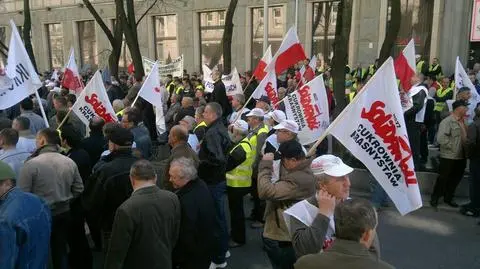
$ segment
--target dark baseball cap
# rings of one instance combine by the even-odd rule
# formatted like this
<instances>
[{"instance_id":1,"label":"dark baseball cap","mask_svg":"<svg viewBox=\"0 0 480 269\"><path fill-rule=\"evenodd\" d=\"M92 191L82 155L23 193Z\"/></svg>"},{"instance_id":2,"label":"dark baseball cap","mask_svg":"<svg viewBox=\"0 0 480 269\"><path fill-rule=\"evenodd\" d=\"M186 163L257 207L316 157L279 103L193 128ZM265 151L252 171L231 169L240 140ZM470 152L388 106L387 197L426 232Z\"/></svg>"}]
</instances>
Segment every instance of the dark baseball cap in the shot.
<instances>
[{"instance_id":1,"label":"dark baseball cap","mask_svg":"<svg viewBox=\"0 0 480 269\"><path fill-rule=\"evenodd\" d=\"M463 100L458 100L454 102L453 101L452 108L454 110L459 107L461 106L468 107L469 105L469 103Z\"/></svg>"},{"instance_id":2,"label":"dark baseball cap","mask_svg":"<svg viewBox=\"0 0 480 269\"><path fill-rule=\"evenodd\" d=\"M463 87L459 88L457 93L463 93L461 92L471 91L470 88L466 87Z\"/></svg>"},{"instance_id":3,"label":"dark baseball cap","mask_svg":"<svg viewBox=\"0 0 480 269\"><path fill-rule=\"evenodd\" d=\"M133 143L134 138L133 135L130 130L126 129L122 127L116 127L107 135L107 139L113 143L119 146L131 146Z\"/></svg>"},{"instance_id":4,"label":"dark baseball cap","mask_svg":"<svg viewBox=\"0 0 480 269\"><path fill-rule=\"evenodd\" d=\"M266 103L270 105L271 104L270 100L266 95L265 97L264 95L260 97L257 101L265 102Z\"/></svg>"},{"instance_id":5,"label":"dark baseball cap","mask_svg":"<svg viewBox=\"0 0 480 269\"><path fill-rule=\"evenodd\" d=\"M287 159L294 158L300 158L305 157L305 153L302 146L298 141L294 140L290 140L280 144L278 151L278 154L279 152L281 158L289 158Z\"/></svg>"}]
</instances>

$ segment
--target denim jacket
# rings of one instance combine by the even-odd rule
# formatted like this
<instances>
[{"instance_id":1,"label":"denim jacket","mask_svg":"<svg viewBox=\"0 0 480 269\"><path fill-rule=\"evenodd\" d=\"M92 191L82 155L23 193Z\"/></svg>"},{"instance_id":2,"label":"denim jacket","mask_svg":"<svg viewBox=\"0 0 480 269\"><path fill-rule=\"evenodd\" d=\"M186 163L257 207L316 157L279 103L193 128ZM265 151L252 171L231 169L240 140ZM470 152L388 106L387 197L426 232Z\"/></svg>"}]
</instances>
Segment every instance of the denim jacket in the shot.
<instances>
[{"instance_id":1,"label":"denim jacket","mask_svg":"<svg viewBox=\"0 0 480 269\"><path fill-rule=\"evenodd\" d=\"M51 227L51 215L49 207L36 195L24 192L15 187L0 197L0 268L14 268L18 269L35 268L42 269L47 268Z\"/></svg>"}]
</instances>

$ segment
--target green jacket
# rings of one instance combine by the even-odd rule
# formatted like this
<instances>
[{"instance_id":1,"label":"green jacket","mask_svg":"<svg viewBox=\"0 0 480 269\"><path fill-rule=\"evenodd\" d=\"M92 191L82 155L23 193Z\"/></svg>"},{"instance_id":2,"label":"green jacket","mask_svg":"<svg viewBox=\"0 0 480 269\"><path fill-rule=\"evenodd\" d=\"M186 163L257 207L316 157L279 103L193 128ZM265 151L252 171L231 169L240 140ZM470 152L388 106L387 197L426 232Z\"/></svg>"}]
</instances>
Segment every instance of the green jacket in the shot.
<instances>
[{"instance_id":1,"label":"green jacket","mask_svg":"<svg viewBox=\"0 0 480 269\"><path fill-rule=\"evenodd\" d=\"M437 140L440 145L440 157L443 158L457 160L466 159L464 146L466 142L466 129L465 125L457 120L453 114L452 114L440 122L437 136Z\"/></svg>"}]
</instances>

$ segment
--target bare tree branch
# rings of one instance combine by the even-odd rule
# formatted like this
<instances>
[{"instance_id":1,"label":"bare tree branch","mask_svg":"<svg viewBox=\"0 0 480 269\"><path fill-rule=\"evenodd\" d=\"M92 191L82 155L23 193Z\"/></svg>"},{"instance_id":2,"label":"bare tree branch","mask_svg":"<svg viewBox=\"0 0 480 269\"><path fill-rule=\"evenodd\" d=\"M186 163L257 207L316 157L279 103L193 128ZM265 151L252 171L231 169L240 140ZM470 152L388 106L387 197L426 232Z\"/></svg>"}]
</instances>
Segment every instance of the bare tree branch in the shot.
<instances>
[{"instance_id":1,"label":"bare tree branch","mask_svg":"<svg viewBox=\"0 0 480 269\"><path fill-rule=\"evenodd\" d=\"M141 16L136 23L136 26L140 25L139 24L149 11L155 6L158 1L159 0L154 0L153 2Z\"/></svg>"},{"instance_id":2,"label":"bare tree branch","mask_svg":"<svg viewBox=\"0 0 480 269\"><path fill-rule=\"evenodd\" d=\"M108 27L105 23L102 18L95 9L89 0L83 0L83 2L101 28L109 40L111 44L114 44L115 42L114 36Z\"/></svg>"}]
</instances>

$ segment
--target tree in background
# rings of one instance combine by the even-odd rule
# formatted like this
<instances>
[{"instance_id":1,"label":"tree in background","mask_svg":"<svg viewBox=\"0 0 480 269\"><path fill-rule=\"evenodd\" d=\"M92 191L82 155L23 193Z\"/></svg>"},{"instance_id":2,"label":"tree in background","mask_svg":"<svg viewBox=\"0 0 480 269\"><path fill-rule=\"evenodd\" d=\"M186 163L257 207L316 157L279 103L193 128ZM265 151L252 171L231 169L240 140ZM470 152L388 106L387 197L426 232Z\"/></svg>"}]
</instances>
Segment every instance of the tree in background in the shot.
<instances>
[{"instance_id":1,"label":"tree in background","mask_svg":"<svg viewBox=\"0 0 480 269\"><path fill-rule=\"evenodd\" d=\"M379 67L388 59L388 57L392 56L393 48L397 39L400 28L402 16L401 15L401 0L390 0L391 6L391 18L388 24L384 41L382 45L379 57Z\"/></svg>"},{"instance_id":2,"label":"tree in background","mask_svg":"<svg viewBox=\"0 0 480 269\"><path fill-rule=\"evenodd\" d=\"M23 10L24 15L23 36L24 45L27 52L34 68L37 73L38 73L38 69L37 68L31 40L31 29L32 23L31 19L30 6L30 0L24 0L24 12Z\"/></svg>"}]
</instances>

